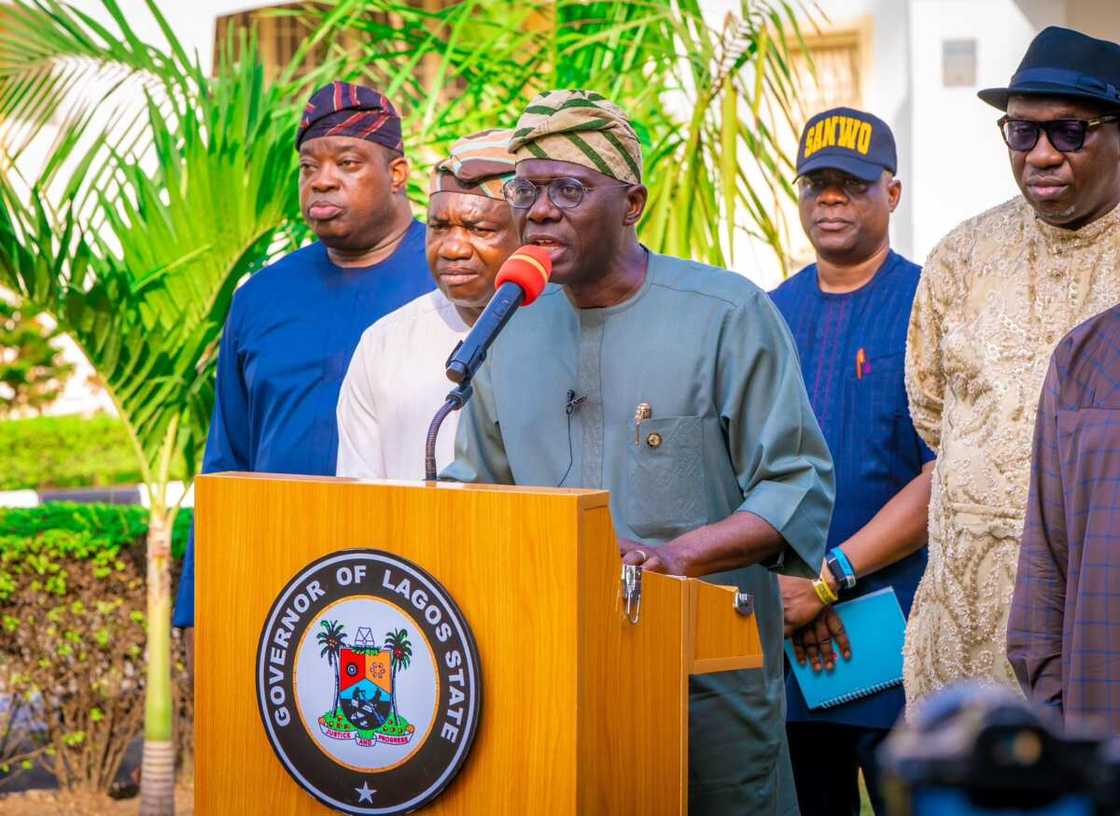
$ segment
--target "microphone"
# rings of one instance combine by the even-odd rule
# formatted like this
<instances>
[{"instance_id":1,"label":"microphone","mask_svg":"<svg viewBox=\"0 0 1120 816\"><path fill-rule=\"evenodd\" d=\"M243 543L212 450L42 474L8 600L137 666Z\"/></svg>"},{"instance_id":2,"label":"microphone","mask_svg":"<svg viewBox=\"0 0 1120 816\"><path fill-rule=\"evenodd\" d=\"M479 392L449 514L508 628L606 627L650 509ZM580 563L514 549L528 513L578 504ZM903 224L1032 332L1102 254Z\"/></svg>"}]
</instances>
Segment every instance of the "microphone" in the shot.
<instances>
[{"instance_id":1,"label":"microphone","mask_svg":"<svg viewBox=\"0 0 1120 816\"><path fill-rule=\"evenodd\" d=\"M565 413L570 417L588 397L585 395L578 395L573 389L569 389L566 396Z\"/></svg>"},{"instance_id":2,"label":"microphone","mask_svg":"<svg viewBox=\"0 0 1120 816\"><path fill-rule=\"evenodd\" d=\"M543 291L551 274L551 258L547 251L538 245L523 245L502 264L495 278L497 290L465 340L457 343L446 363L446 376L456 385L430 423L425 443L425 480L431 482L437 479L435 448L440 426L448 414L463 407L473 392L471 380L485 359L487 351L518 307L531 305Z\"/></svg>"},{"instance_id":3,"label":"microphone","mask_svg":"<svg viewBox=\"0 0 1120 816\"><path fill-rule=\"evenodd\" d=\"M545 248L530 244L517 249L501 266L495 279L496 292L466 338L456 346L446 364L446 376L454 383L469 382L484 361L489 348L519 306L531 305L542 292L551 274L551 257Z\"/></svg>"}]
</instances>

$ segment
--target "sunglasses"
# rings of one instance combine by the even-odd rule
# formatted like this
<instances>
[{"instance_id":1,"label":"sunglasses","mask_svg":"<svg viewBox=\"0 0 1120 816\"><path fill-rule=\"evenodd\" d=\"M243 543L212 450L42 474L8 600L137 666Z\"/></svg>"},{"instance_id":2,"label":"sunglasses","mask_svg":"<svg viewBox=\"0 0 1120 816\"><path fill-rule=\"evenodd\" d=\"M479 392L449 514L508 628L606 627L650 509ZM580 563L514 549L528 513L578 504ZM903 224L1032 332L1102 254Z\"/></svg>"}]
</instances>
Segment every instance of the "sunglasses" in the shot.
<instances>
[{"instance_id":1,"label":"sunglasses","mask_svg":"<svg viewBox=\"0 0 1120 816\"><path fill-rule=\"evenodd\" d=\"M1079 151L1083 148L1087 132L1106 123L1120 121L1120 115L1105 115L1091 120L1067 119L1058 119L1042 122L1020 119L1014 119L1008 116L1001 117L997 122L1006 145L1013 151L1028 152L1034 149L1044 130L1050 143L1057 151L1065 153Z\"/></svg>"},{"instance_id":2,"label":"sunglasses","mask_svg":"<svg viewBox=\"0 0 1120 816\"><path fill-rule=\"evenodd\" d=\"M801 194L818 197L830 188L839 187L846 195L854 197L866 194L870 188L871 183L846 175L811 174L797 178L796 184Z\"/></svg>"}]
</instances>

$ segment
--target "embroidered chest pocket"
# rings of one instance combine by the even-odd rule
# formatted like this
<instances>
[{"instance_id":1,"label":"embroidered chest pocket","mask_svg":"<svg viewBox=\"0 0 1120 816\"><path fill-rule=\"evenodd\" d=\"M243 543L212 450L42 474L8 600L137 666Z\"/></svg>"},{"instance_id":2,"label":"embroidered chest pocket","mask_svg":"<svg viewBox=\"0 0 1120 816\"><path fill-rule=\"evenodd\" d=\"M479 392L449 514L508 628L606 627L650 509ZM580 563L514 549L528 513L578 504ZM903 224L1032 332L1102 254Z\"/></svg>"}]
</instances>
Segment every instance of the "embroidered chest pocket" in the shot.
<instances>
[{"instance_id":1,"label":"embroidered chest pocket","mask_svg":"<svg viewBox=\"0 0 1120 816\"><path fill-rule=\"evenodd\" d=\"M627 444L627 488L622 507L627 523L636 534L643 538L667 540L706 523L706 487L703 463L703 428L700 416L649 418L642 422L638 434L638 444Z\"/></svg>"},{"instance_id":2,"label":"embroidered chest pocket","mask_svg":"<svg viewBox=\"0 0 1120 816\"><path fill-rule=\"evenodd\" d=\"M864 364L861 377L854 372L850 376L856 411L866 421L876 416L901 413L906 404L904 376L905 352L901 350L877 356L869 356Z\"/></svg>"}]
</instances>

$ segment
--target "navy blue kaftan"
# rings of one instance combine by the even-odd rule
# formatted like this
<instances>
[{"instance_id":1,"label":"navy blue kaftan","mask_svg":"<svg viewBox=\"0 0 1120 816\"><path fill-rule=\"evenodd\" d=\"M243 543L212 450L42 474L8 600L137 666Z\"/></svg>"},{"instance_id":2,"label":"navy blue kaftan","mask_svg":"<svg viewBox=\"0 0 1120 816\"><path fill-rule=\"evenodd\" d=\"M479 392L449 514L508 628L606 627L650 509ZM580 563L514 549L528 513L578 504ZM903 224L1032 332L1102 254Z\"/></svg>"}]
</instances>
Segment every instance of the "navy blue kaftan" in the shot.
<instances>
[{"instance_id":1,"label":"navy blue kaftan","mask_svg":"<svg viewBox=\"0 0 1120 816\"><path fill-rule=\"evenodd\" d=\"M921 269L892 250L873 278L857 291L840 294L821 291L815 264L806 267L771 293L772 299L785 318L796 342L809 399L833 457L836 473L836 498L826 547L831 551L863 527L935 457L915 431L909 413L903 377L905 342L911 308ZM851 703L818 711L809 710L792 675L787 678L787 708L789 721L823 721L884 729L892 727L904 704L902 688L893 688ZM925 548L861 580L853 591L840 593L845 600L889 586L894 588L904 613L908 614L927 560ZM853 661L859 657L859 644L853 640ZM835 671L844 671L843 660Z\"/></svg>"},{"instance_id":2,"label":"navy blue kaftan","mask_svg":"<svg viewBox=\"0 0 1120 816\"><path fill-rule=\"evenodd\" d=\"M343 377L363 331L381 317L434 288L425 257L425 226L414 221L400 245L387 260L366 268L343 268L332 264L321 242L304 247L252 276L234 295L219 351L216 401L201 472L243 471L334 476L338 443L336 407ZM192 535L185 558L174 618L174 626L192 626L194 621L194 543Z\"/></svg>"}]
</instances>

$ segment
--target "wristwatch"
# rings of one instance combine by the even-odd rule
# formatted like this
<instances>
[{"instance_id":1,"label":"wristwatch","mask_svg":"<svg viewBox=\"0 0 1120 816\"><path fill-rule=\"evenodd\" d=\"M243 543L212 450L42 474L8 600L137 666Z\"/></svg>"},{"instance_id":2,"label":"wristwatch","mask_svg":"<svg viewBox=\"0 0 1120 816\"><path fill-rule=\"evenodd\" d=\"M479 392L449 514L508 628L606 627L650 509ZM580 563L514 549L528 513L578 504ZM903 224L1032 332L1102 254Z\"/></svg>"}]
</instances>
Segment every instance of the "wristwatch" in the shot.
<instances>
[{"instance_id":1,"label":"wristwatch","mask_svg":"<svg viewBox=\"0 0 1120 816\"><path fill-rule=\"evenodd\" d=\"M837 547L830 551L826 556L825 562L831 574L841 589L851 589L855 587L857 579L850 562L841 549Z\"/></svg>"}]
</instances>

